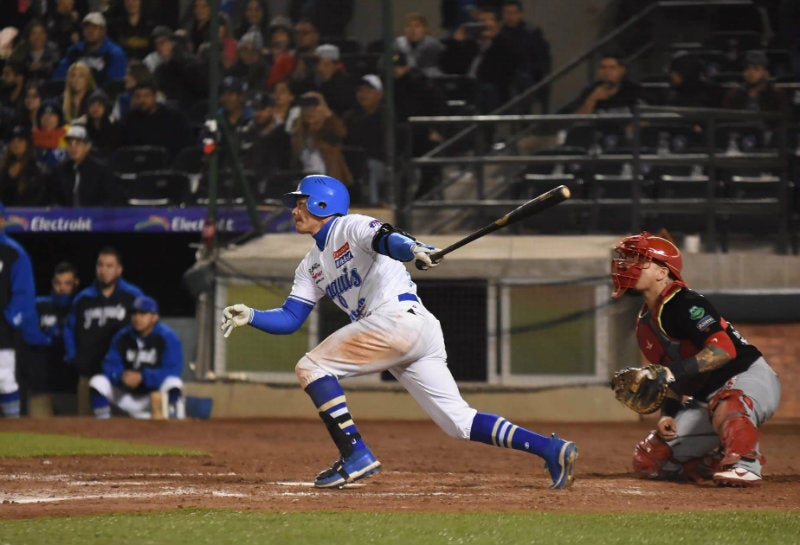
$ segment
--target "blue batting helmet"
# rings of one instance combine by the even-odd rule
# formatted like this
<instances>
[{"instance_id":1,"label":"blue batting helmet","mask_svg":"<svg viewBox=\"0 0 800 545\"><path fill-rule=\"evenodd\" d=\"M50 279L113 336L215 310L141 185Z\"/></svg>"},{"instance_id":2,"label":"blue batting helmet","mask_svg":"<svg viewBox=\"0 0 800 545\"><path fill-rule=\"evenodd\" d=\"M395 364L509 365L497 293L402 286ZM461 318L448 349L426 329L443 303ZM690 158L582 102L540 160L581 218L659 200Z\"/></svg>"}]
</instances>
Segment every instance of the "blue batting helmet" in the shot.
<instances>
[{"instance_id":1,"label":"blue batting helmet","mask_svg":"<svg viewBox=\"0 0 800 545\"><path fill-rule=\"evenodd\" d=\"M344 215L348 213L350 199L348 190L340 181L332 177L324 175L308 175L301 180L296 191L285 194L283 198L284 204L288 207L294 207L298 198L307 197L307 209L314 215L320 217L326 217L334 215Z\"/></svg>"}]
</instances>

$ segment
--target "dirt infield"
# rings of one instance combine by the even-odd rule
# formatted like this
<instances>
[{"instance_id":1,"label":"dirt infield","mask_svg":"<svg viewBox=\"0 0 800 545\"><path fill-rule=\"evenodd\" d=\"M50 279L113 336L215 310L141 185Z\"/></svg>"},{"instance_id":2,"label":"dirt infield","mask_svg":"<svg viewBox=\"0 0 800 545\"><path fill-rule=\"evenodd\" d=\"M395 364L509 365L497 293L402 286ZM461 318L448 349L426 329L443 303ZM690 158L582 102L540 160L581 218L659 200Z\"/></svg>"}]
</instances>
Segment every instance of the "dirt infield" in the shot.
<instances>
[{"instance_id":1,"label":"dirt infield","mask_svg":"<svg viewBox=\"0 0 800 545\"><path fill-rule=\"evenodd\" d=\"M577 442L580 450L577 482L566 491L547 491L548 477L540 459L525 454L447 438L430 422L362 421L360 429L384 465L381 473L344 490L317 490L309 486L312 476L335 459L335 451L321 423L309 420L250 419L170 422L57 418L0 421L0 431L24 431L70 434L203 449L208 456L184 457L74 457L1 460L0 519L204 507L280 511L307 510L429 511L516 511L601 512L681 510L800 510L800 423L770 423L763 428L762 449L768 460L763 486L752 489L729 489L706 485L654 482L634 478L629 471L631 448L650 428L650 423L601 425L525 423L542 433L556 432Z\"/></svg>"}]
</instances>

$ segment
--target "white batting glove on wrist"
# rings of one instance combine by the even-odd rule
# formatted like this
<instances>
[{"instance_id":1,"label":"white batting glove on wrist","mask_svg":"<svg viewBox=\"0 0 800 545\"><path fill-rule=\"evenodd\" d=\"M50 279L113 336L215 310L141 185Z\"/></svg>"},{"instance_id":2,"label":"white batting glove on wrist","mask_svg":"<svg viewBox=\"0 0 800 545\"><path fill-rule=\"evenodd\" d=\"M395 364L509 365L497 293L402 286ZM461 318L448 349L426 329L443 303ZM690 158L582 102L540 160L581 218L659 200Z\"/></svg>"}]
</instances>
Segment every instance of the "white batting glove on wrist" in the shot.
<instances>
[{"instance_id":1,"label":"white batting glove on wrist","mask_svg":"<svg viewBox=\"0 0 800 545\"><path fill-rule=\"evenodd\" d=\"M415 261L415 266L420 270L426 270L438 266L441 261L441 258L435 261L431 259L431 254L440 250L433 246L421 243L417 243L413 250Z\"/></svg>"},{"instance_id":2,"label":"white batting glove on wrist","mask_svg":"<svg viewBox=\"0 0 800 545\"><path fill-rule=\"evenodd\" d=\"M223 315L220 328L223 332L225 338L228 338L234 328L246 325L252 322L254 311L253 309L243 304L237 304L226 307L223 311Z\"/></svg>"}]
</instances>

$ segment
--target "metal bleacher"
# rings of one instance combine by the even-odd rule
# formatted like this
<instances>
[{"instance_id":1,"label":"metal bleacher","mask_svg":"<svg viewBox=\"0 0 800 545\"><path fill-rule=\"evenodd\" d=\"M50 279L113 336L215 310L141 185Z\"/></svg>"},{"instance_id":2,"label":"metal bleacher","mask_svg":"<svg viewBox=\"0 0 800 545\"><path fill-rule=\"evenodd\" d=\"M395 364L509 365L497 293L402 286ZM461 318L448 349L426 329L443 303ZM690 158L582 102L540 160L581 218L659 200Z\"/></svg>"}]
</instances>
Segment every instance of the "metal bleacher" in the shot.
<instances>
[{"instance_id":1,"label":"metal bleacher","mask_svg":"<svg viewBox=\"0 0 800 545\"><path fill-rule=\"evenodd\" d=\"M442 225L476 228L547 189L563 184L571 188L573 197L525 226L516 227L516 232L543 233L621 233L666 228L675 235L701 234L705 251L729 251L741 238L772 246L777 253L798 253L798 220L800 216L796 183L800 153L797 127L788 115L713 108L673 108L640 105L630 113L577 115L518 114L518 105L563 76L592 65L599 52L648 17L655 21L677 21L699 15L713 17L717 10L731 8L746 10L754 5L747 0L712 0L705 2L657 1L595 43L591 48L488 116L455 115L411 118L410 123L450 128L446 134L455 134L433 150L408 162L406 172L408 180L419 167L437 167L448 173L438 191L430 192L424 200L401 194L396 210L397 221L413 231L425 220L427 230ZM709 32L706 40L682 36L680 47L750 48L757 33L750 27L737 31L726 26ZM487 126L503 138L464 150L463 140L486 132ZM552 144L529 151L517 144L530 135L554 135ZM775 83L786 88L795 110L800 104L800 83L783 76ZM629 68L653 50L669 51L665 44L648 43L633 52ZM622 137L609 138L608 126L620 126ZM651 85L668 85L663 79L642 77ZM430 219L448 215L448 222L432 223ZM719 65L719 74L731 70L731 64ZM656 37L670 35L663 29L652 34ZM667 17L672 9L681 12ZM652 67L652 60L641 64Z\"/></svg>"}]
</instances>

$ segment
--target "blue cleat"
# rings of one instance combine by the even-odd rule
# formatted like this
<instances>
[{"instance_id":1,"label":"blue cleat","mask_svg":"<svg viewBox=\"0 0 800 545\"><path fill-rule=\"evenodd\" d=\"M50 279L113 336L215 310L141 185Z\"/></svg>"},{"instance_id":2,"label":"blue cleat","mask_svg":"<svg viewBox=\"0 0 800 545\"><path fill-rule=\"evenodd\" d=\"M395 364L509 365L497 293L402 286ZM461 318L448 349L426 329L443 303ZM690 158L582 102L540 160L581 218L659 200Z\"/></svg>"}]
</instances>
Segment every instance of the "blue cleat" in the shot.
<instances>
[{"instance_id":1,"label":"blue cleat","mask_svg":"<svg viewBox=\"0 0 800 545\"><path fill-rule=\"evenodd\" d=\"M562 489L570 486L574 481L575 463L578 456L578 450L576 446L573 442L561 439L554 433L551 437L551 451L545 458L545 466L550 473L553 482L547 487L551 489Z\"/></svg>"},{"instance_id":2,"label":"blue cleat","mask_svg":"<svg viewBox=\"0 0 800 545\"><path fill-rule=\"evenodd\" d=\"M355 451L347 457L341 457L329 468L319 473L316 477L314 484L316 488L341 488L345 485L369 476L380 471L381 464L374 456L368 448L365 448Z\"/></svg>"}]
</instances>

